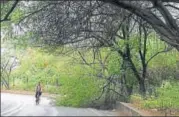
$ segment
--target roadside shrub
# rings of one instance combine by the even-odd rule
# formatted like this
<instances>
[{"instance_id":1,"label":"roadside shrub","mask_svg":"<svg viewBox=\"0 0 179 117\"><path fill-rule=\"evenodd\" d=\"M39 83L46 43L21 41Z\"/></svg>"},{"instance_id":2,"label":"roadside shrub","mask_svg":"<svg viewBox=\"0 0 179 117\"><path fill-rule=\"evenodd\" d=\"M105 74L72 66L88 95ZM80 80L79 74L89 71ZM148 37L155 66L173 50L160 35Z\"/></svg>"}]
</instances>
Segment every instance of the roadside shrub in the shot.
<instances>
[{"instance_id":1,"label":"roadside shrub","mask_svg":"<svg viewBox=\"0 0 179 117\"><path fill-rule=\"evenodd\" d=\"M141 104L143 100L142 96L138 94L134 94L130 96L130 102L137 106L137 107L141 107Z\"/></svg>"},{"instance_id":2,"label":"roadside shrub","mask_svg":"<svg viewBox=\"0 0 179 117\"><path fill-rule=\"evenodd\" d=\"M157 95L158 93L157 97L149 98L148 99L143 101L143 104L142 104L144 108L150 108L165 109L169 108L172 109L179 109L179 83L177 82L172 81L174 82L172 82L166 81L162 83L162 86L157 89Z\"/></svg>"},{"instance_id":3,"label":"roadside shrub","mask_svg":"<svg viewBox=\"0 0 179 117\"><path fill-rule=\"evenodd\" d=\"M56 99L56 104L59 105L67 106L80 107L85 107L89 105L96 95L98 95L98 83L96 79L94 78L89 77L85 78L80 78L76 76L77 77L65 77L61 79L61 83L63 84L60 89L60 93L62 96Z\"/></svg>"},{"instance_id":4,"label":"roadside shrub","mask_svg":"<svg viewBox=\"0 0 179 117\"><path fill-rule=\"evenodd\" d=\"M158 96L150 96L145 99L144 99L139 95L136 94L132 95L130 99L131 103L132 103L138 107L148 109L155 109L162 110L169 109L178 110L179 112L179 82L177 81L163 81L161 87L158 87L156 91L157 95Z\"/></svg>"},{"instance_id":5,"label":"roadside shrub","mask_svg":"<svg viewBox=\"0 0 179 117\"><path fill-rule=\"evenodd\" d=\"M43 90L46 92L53 94L57 94L61 91L59 91L60 87L48 85L49 86L45 86Z\"/></svg>"}]
</instances>

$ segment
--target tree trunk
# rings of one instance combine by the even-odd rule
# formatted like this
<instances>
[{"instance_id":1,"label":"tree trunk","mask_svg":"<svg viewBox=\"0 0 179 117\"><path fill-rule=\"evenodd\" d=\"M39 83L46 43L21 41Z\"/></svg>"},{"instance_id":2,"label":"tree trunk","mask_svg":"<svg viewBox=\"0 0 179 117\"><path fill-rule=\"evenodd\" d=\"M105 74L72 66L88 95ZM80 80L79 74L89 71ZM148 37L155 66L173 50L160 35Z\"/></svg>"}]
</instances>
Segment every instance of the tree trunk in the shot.
<instances>
[{"instance_id":1,"label":"tree trunk","mask_svg":"<svg viewBox=\"0 0 179 117\"><path fill-rule=\"evenodd\" d=\"M13 76L13 86L15 86L15 78Z\"/></svg>"},{"instance_id":2,"label":"tree trunk","mask_svg":"<svg viewBox=\"0 0 179 117\"><path fill-rule=\"evenodd\" d=\"M108 85L106 91L107 89L105 96L105 105L108 105L110 101L110 97L109 99L110 95L110 91L109 88L110 90L110 85Z\"/></svg>"},{"instance_id":3,"label":"tree trunk","mask_svg":"<svg viewBox=\"0 0 179 117\"><path fill-rule=\"evenodd\" d=\"M27 86L28 84L28 76L27 78L26 82L27 80Z\"/></svg>"},{"instance_id":4,"label":"tree trunk","mask_svg":"<svg viewBox=\"0 0 179 117\"><path fill-rule=\"evenodd\" d=\"M59 86L58 79L56 79L56 86Z\"/></svg>"},{"instance_id":5,"label":"tree trunk","mask_svg":"<svg viewBox=\"0 0 179 117\"><path fill-rule=\"evenodd\" d=\"M128 97L132 94L133 88L133 84L129 85L127 85L128 80L127 82L126 77L126 72L123 76L123 81L124 79L123 85L124 85L127 92L127 97ZM126 70L128 69L123 69Z\"/></svg>"},{"instance_id":6,"label":"tree trunk","mask_svg":"<svg viewBox=\"0 0 179 117\"><path fill-rule=\"evenodd\" d=\"M177 46L176 49L179 53L179 46Z\"/></svg>"},{"instance_id":7,"label":"tree trunk","mask_svg":"<svg viewBox=\"0 0 179 117\"><path fill-rule=\"evenodd\" d=\"M129 97L132 93L133 91L133 85L129 86L126 86L127 92Z\"/></svg>"},{"instance_id":8,"label":"tree trunk","mask_svg":"<svg viewBox=\"0 0 179 117\"><path fill-rule=\"evenodd\" d=\"M8 89L8 82L2 77L1 76L2 83L5 87L6 88Z\"/></svg>"},{"instance_id":9,"label":"tree trunk","mask_svg":"<svg viewBox=\"0 0 179 117\"><path fill-rule=\"evenodd\" d=\"M139 82L139 90L141 95L144 96L146 95L146 92L145 83L143 79L142 78Z\"/></svg>"},{"instance_id":10,"label":"tree trunk","mask_svg":"<svg viewBox=\"0 0 179 117\"><path fill-rule=\"evenodd\" d=\"M10 89L10 80L8 76L7 88L8 89Z\"/></svg>"}]
</instances>

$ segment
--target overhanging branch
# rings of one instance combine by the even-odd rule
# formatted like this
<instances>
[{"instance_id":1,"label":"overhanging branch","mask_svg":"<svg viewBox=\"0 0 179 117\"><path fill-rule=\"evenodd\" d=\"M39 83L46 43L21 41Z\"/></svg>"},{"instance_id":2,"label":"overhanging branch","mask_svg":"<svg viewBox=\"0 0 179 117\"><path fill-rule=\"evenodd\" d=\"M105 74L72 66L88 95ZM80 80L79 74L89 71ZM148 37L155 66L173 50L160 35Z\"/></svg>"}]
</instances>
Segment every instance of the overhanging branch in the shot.
<instances>
[{"instance_id":1,"label":"overhanging branch","mask_svg":"<svg viewBox=\"0 0 179 117\"><path fill-rule=\"evenodd\" d=\"M165 49L156 53L152 56L150 58L147 62L146 65L148 65L148 64L153 58L159 54L167 52L173 49L171 48L167 49Z\"/></svg>"},{"instance_id":2,"label":"overhanging branch","mask_svg":"<svg viewBox=\"0 0 179 117\"><path fill-rule=\"evenodd\" d=\"M10 20L9 17L11 13L12 15L12 13L16 7L19 1L20 0L15 0L15 1L11 8L7 13L3 19L2 18L0 22L9 21Z\"/></svg>"}]
</instances>

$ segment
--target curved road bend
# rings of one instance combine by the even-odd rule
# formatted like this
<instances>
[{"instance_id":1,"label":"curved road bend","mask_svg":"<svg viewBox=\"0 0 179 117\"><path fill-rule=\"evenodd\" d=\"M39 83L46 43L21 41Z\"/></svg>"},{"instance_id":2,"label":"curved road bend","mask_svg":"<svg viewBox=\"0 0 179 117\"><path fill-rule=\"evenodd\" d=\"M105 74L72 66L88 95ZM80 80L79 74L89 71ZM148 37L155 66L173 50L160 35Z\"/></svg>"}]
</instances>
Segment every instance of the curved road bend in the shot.
<instances>
[{"instance_id":1,"label":"curved road bend","mask_svg":"<svg viewBox=\"0 0 179 117\"><path fill-rule=\"evenodd\" d=\"M98 110L90 108L79 108L65 107L59 106L61 107L54 106L50 104L51 100L49 98L45 97L41 97L41 100L40 105L36 105L35 102L35 97L31 95L24 95L5 93L1 93L1 116L116 116L118 115L117 112L111 111Z\"/></svg>"}]
</instances>

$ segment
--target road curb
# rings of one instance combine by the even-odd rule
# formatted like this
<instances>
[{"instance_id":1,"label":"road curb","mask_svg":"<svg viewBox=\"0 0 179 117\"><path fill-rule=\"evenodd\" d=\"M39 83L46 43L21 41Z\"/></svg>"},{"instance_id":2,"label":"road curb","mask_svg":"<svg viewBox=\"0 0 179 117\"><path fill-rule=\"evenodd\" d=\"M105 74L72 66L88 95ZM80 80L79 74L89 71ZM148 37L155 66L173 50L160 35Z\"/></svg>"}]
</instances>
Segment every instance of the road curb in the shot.
<instances>
[{"instance_id":1,"label":"road curb","mask_svg":"<svg viewBox=\"0 0 179 117\"><path fill-rule=\"evenodd\" d=\"M120 102L116 102L116 109L121 111L123 113L127 114L127 116L143 116L142 113L141 113L136 109L127 105L127 103Z\"/></svg>"}]
</instances>

